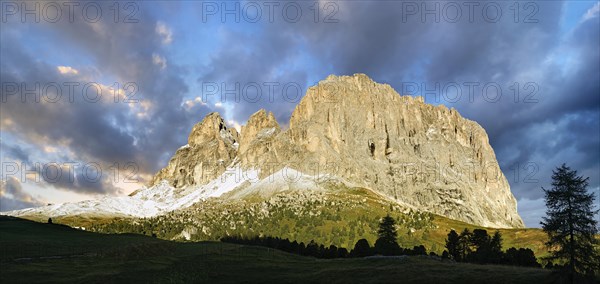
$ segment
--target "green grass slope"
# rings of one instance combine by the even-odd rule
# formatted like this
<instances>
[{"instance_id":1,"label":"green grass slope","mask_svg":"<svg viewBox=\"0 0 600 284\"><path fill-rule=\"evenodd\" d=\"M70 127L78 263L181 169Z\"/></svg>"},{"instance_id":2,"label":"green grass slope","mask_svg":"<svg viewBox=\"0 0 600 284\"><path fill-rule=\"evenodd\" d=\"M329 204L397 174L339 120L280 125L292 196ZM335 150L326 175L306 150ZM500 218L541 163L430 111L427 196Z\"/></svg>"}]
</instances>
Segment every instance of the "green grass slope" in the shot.
<instances>
[{"instance_id":1,"label":"green grass slope","mask_svg":"<svg viewBox=\"0 0 600 284\"><path fill-rule=\"evenodd\" d=\"M470 283L553 283L555 278L548 270L505 266L479 265L446 262L426 257L411 257L372 259L345 259L323 260L299 256L265 248L245 246L215 242L172 242L140 235L118 235L90 233L58 225L43 224L11 217L0 217L0 230L1 258L0 283L37 283L60 282L95 283L226 283L247 282L256 283Z\"/></svg>"},{"instance_id":2,"label":"green grass slope","mask_svg":"<svg viewBox=\"0 0 600 284\"><path fill-rule=\"evenodd\" d=\"M154 234L161 239L192 241L218 240L224 236L238 235L245 236L275 236L306 243L314 240L318 243L351 249L359 239L366 238L372 246L375 241L379 220L388 213L396 220L399 237L398 241L401 246L409 248L423 244L427 250L441 254L444 249L446 237L451 228L459 232L466 228L472 230L481 227L450 219L434 214L408 209L367 189L361 188L333 188L324 192L285 192L267 199L259 198L235 199L211 199L188 208L157 217L144 219L119 219L99 221L92 225L85 219L89 229L105 233L136 233L150 235ZM504 238L504 250L512 247L532 249L538 258L548 254L544 244L546 236L540 229L499 229ZM56 219L67 224L81 224L71 217L68 219ZM496 229L486 228L491 236Z\"/></svg>"}]
</instances>

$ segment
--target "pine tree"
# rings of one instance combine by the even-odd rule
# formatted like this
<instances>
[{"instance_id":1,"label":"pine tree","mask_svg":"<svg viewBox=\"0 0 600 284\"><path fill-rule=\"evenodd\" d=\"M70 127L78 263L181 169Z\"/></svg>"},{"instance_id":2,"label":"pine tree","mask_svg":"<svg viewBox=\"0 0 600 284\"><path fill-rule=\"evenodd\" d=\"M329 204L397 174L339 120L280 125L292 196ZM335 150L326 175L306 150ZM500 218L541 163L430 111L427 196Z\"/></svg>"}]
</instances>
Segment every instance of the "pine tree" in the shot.
<instances>
[{"instance_id":1,"label":"pine tree","mask_svg":"<svg viewBox=\"0 0 600 284\"><path fill-rule=\"evenodd\" d=\"M304 253L305 255L314 257L318 257L319 253L319 247L317 243L313 240L312 239L308 245L307 245L305 250Z\"/></svg>"},{"instance_id":2,"label":"pine tree","mask_svg":"<svg viewBox=\"0 0 600 284\"><path fill-rule=\"evenodd\" d=\"M370 256L371 254L371 249L370 245L366 239L362 239L358 240L354 247L354 248L351 253L353 257L361 257Z\"/></svg>"},{"instance_id":3,"label":"pine tree","mask_svg":"<svg viewBox=\"0 0 600 284\"><path fill-rule=\"evenodd\" d=\"M395 220L388 214L386 217L382 218L382 219L379 225L378 236L379 238L383 239L388 242L396 242L397 235L397 231L395 227Z\"/></svg>"},{"instance_id":4,"label":"pine tree","mask_svg":"<svg viewBox=\"0 0 600 284\"><path fill-rule=\"evenodd\" d=\"M594 270L600 269L600 255L597 250L598 241L594 238L598 231L597 222L593 216L599 211L594 211L593 204L595 198L594 193L587 193L588 179L577 175L577 171L571 169L564 164L553 171L552 179L552 188L548 190L544 189L547 209L546 216L541 223L544 231L549 235L549 241L545 244L553 250L550 259L565 259L570 281L574 281L575 274L593 274Z\"/></svg>"},{"instance_id":5,"label":"pine tree","mask_svg":"<svg viewBox=\"0 0 600 284\"><path fill-rule=\"evenodd\" d=\"M490 257L489 262L497 264L501 262L502 254L502 243L503 241L501 235L499 231L496 231L493 236L490 242Z\"/></svg>"},{"instance_id":6,"label":"pine tree","mask_svg":"<svg viewBox=\"0 0 600 284\"><path fill-rule=\"evenodd\" d=\"M486 230L482 229L474 229L472 235L470 239L471 245L475 250L470 257L470 261L473 261L477 263L487 263L491 255L491 239Z\"/></svg>"},{"instance_id":7,"label":"pine tree","mask_svg":"<svg viewBox=\"0 0 600 284\"><path fill-rule=\"evenodd\" d=\"M378 234L378 238L375 243L375 248L377 252L383 255L394 255L399 254L400 248L397 242L397 232L395 226L395 221L389 214L382 219L379 225Z\"/></svg>"},{"instance_id":8,"label":"pine tree","mask_svg":"<svg viewBox=\"0 0 600 284\"><path fill-rule=\"evenodd\" d=\"M472 250L471 245L471 238L472 234L469 230L465 228L461 233L459 237L459 248L460 260L458 261L467 261L467 256L471 254Z\"/></svg>"},{"instance_id":9,"label":"pine tree","mask_svg":"<svg viewBox=\"0 0 600 284\"><path fill-rule=\"evenodd\" d=\"M528 248L521 248L517 249L512 247L506 251L505 256L505 263L511 265L520 266L537 267L541 267L537 261L533 251Z\"/></svg>"},{"instance_id":10,"label":"pine tree","mask_svg":"<svg viewBox=\"0 0 600 284\"><path fill-rule=\"evenodd\" d=\"M460 239L459 236L455 230L452 230L448 233L446 241L446 246L447 252L454 260L459 261L461 260L460 248L459 247L460 243Z\"/></svg>"}]
</instances>

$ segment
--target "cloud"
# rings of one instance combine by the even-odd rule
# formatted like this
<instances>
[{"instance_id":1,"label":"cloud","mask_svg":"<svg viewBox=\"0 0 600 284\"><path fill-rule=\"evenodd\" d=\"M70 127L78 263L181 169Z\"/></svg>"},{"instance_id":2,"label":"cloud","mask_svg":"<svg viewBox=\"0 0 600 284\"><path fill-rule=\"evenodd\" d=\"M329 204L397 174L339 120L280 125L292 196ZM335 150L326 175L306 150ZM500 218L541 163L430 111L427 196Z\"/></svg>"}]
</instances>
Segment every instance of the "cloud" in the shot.
<instances>
[{"instance_id":1,"label":"cloud","mask_svg":"<svg viewBox=\"0 0 600 284\"><path fill-rule=\"evenodd\" d=\"M546 207L544 199L539 199L531 200L526 198L522 198L518 203L518 210L523 219L524 222L527 227L540 227L540 222L542 217L546 216Z\"/></svg>"},{"instance_id":2,"label":"cloud","mask_svg":"<svg viewBox=\"0 0 600 284\"><path fill-rule=\"evenodd\" d=\"M229 126L234 127L240 134L241 132L241 130L242 124L241 124L238 122L234 120L227 120L226 122Z\"/></svg>"},{"instance_id":3,"label":"cloud","mask_svg":"<svg viewBox=\"0 0 600 284\"><path fill-rule=\"evenodd\" d=\"M79 71L69 66L57 66L57 68L58 72L62 74L77 75L79 74Z\"/></svg>"},{"instance_id":4,"label":"cloud","mask_svg":"<svg viewBox=\"0 0 600 284\"><path fill-rule=\"evenodd\" d=\"M50 102L42 97L41 103L36 103L33 96L28 95L26 104L21 102L22 90L10 95L2 93L7 100L0 105L3 129L24 143L38 159L32 162L45 163L49 162L44 154L35 152L51 148L66 149L62 162L99 163L105 170L115 163L122 165L132 162L139 166L139 176L149 176L165 165L169 158L180 145L185 144L186 137L192 126L213 109L204 104L188 109L183 107L184 96L189 89L183 78L188 71L172 63L168 66L172 72L160 72L170 59L162 53L163 44L172 42L172 35L169 28L162 24L152 25L157 22L148 6L140 5L139 23L115 23L109 16L96 23L85 22L78 13L74 13L76 24L70 23L66 17L62 22L37 24L14 22L3 24L3 43L0 47L2 55L0 66L1 84L14 83L32 88L39 82L41 91L50 81L60 85L63 93L61 100ZM54 186L85 193L102 193L113 194L118 191L101 182L93 184L57 182ZM40 55L24 37L23 33L36 34L52 34L53 38L44 43L48 51ZM101 87L102 95L99 101L89 101L85 96L95 94L93 86L84 94L83 88L88 82ZM72 82L77 84L72 101L64 84ZM109 12L109 2L99 2L102 8ZM128 98L134 98L137 102L123 102ZM68 45L68 56L61 55ZM116 91L110 89L117 85L122 90ZM19 154L13 149L13 156Z\"/></svg>"},{"instance_id":5,"label":"cloud","mask_svg":"<svg viewBox=\"0 0 600 284\"><path fill-rule=\"evenodd\" d=\"M0 181L0 211L8 211L41 206L45 204L41 201L36 199L24 191L18 179L14 177L9 177L5 180Z\"/></svg>"},{"instance_id":6,"label":"cloud","mask_svg":"<svg viewBox=\"0 0 600 284\"><path fill-rule=\"evenodd\" d=\"M250 115L262 108L274 111L277 120L281 123L286 123L293 109L303 96L306 91L308 78L307 71L292 67L291 62L300 55L300 51L296 48L300 43L302 36L283 31L277 26L266 24L263 28L267 30L258 34L242 30L230 29L221 29L219 33L220 37L220 47L203 69L202 73L198 78L198 84L214 84L218 89L213 96L204 94L208 101L212 101L216 106L221 106L225 108L224 116L228 119L234 119L238 121L246 121ZM284 93L284 87L287 85L299 86L301 90L297 97L294 92L297 88L288 88L289 93ZM289 99L285 100L285 95L289 95Z\"/></svg>"},{"instance_id":7,"label":"cloud","mask_svg":"<svg viewBox=\"0 0 600 284\"><path fill-rule=\"evenodd\" d=\"M156 24L155 31L162 39L162 43L167 45L171 43L173 39L172 36L173 36L172 31L164 22L157 22Z\"/></svg>"},{"instance_id":8,"label":"cloud","mask_svg":"<svg viewBox=\"0 0 600 284\"><path fill-rule=\"evenodd\" d=\"M548 184L552 168L565 162L589 177L591 188L599 186L600 127L599 30L598 3L592 3L586 12L576 16L576 26L567 33L561 31L561 20L566 13L564 1L535 2L537 10L532 16L538 22L524 23L523 16L516 21L508 2L497 2L504 13L500 21L491 22L482 17L481 2L471 22L465 9L460 20L453 23L442 15L437 23L432 15L403 15L403 6L408 2L337 1L333 16L338 22L325 22L322 17L331 13L321 1L318 21L310 14L304 14L300 22L293 23L277 17L274 22L238 23L213 17L216 23L201 22L201 14L185 5L166 3L154 5L139 4L139 24L116 23L109 17L96 23L88 23L77 16L77 25L68 22L32 24L16 22L3 23L0 70L2 82L34 83L75 81L83 83L93 80L102 81L103 92L110 94L111 81L134 82L136 87L117 92L120 102L133 93L138 103L113 103L109 94L97 103L89 103L79 94L74 102L24 104L20 102L20 94L10 95L0 108L3 133L9 133L20 139L19 148L4 146L18 144L3 140L2 154L15 159L33 161L45 155L64 154L67 161L96 162L105 167L114 163L135 162L146 176L163 167L176 149L185 143L191 127L206 114L218 108L230 125L240 125L261 107L274 112L280 124L285 125L301 96L292 101L285 100L282 85L296 83L302 90L331 74L366 73L376 81L390 84L400 93L405 82L425 83L429 86L457 82L498 83L504 94L498 102L488 102L481 95L481 86L473 101L464 98L455 103L445 101L435 102L454 107L464 116L481 124L486 130L501 166L510 183L514 194L528 206L542 198L541 186ZM118 191L107 186L83 183L59 183L64 189L93 193ZM176 19L181 26L197 29L199 33L182 33L175 42L172 22L160 19ZM529 81L536 84L535 103L524 103L523 99L531 89L524 88ZM248 100L257 94L249 86L254 83L261 85L262 97L257 101ZM217 94L208 96L202 86L207 83L219 86ZM535 220L539 214L522 206L525 220ZM28 39L51 34L39 48L36 42ZM272 100L265 83L276 83ZM516 103L512 87L516 81L520 92ZM299 2L305 12L315 3ZM49 148L60 149L55 153L40 152ZM100 2L104 10L110 11L109 3ZM237 102L235 95L247 96ZM531 173L532 179L523 181Z\"/></svg>"},{"instance_id":9,"label":"cloud","mask_svg":"<svg viewBox=\"0 0 600 284\"><path fill-rule=\"evenodd\" d=\"M192 100L186 100L184 103L184 107L188 110L189 110L194 107L198 105L206 105L206 103L202 101L202 98L200 97L196 97Z\"/></svg>"},{"instance_id":10,"label":"cloud","mask_svg":"<svg viewBox=\"0 0 600 284\"><path fill-rule=\"evenodd\" d=\"M440 102L458 109L463 116L478 121L486 130L501 166L510 181L514 194L520 199L538 200L542 195L541 186L549 183L549 177L553 168L566 161L585 172L591 173L591 186L599 185L600 134L598 130L600 117L599 49L598 3L587 11L582 22L569 34L560 33L560 21L565 5L559 1L534 3L537 10L531 23L526 23L524 18L515 19L509 12L511 3L497 3L504 13L500 21L491 23L478 9L473 21L469 21L467 12L456 24L441 16L438 23L431 14L424 19L422 13L403 18L401 2L383 2L355 1L350 2L338 2L337 23L316 22L311 19L293 23L282 21L254 24L250 31L225 25L218 32L220 46L205 67L206 72L199 77L199 82L226 82L231 89L234 83L246 84L250 82L297 82L304 88L313 83L312 78L321 79L332 73L340 75L358 73L366 73L376 81L390 84L400 93L405 82L425 83L431 86L453 82L475 82L481 85L473 102L466 98L466 89L462 100L456 103ZM274 102L234 103L228 96L226 104L235 110L226 118L242 121L259 108L272 109L281 123L287 121L295 104L286 105L280 97ZM504 94L498 102L488 102L481 95L483 85L489 82L499 84ZM534 97L538 103L525 103L524 98L531 90L528 81L538 87ZM520 96L517 102L511 90L515 82L519 83ZM524 183L523 178L532 173L536 183ZM519 178L514 180L514 167L518 168ZM522 168L530 163L536 164L538 168Z\"/></svg>"},{"instance_id":11,"label":"cloud","mask_svg":"<svg viewBox=\"0 0 600 284\"><path fill-rule=\"evenodd\" d=\"M152 56L152 60L153 64L160 66L160 69L162 69L166 68L167 64L167 60L159 55L155 53L153 53Z\"/></svg>"},{"instance_id":12,"label":"cloud","mask_svg":"<svg viewBox=\"0 0 600 284\"><path fill-rule=\"evenodd\" d=\"M29 157L28 151L18 145L14 145L3 143L5 142L0 141L0 146L5 154L2 160L3 162L9 160L5 158L12 158L16 160L21 162L28 163L30 162Z\"/></svg>"},{"instance_id":13,"label":"cloud","mask_svg":"<svg viewBox=\"0 0 600 284\"><path fill-rule=\"evenodd\" d=\"M86 194L114 195L122 191L113 184L113 178L117 180L117 176L109 170L117 170L114 168L104 168L98 163L75 164L63 163L49 163L45 164L34 165L34 168L43 180L45 185L48 185L60 190L71 191Z\"/></svg>"},{"instance_id":14,"label":"cloud","mask_svg":"<svg viewBox=\"0 0 600 284\"><path fill-rule=\"evenodd\" d=\"M582 18L582 22L585 21L589 20L593 18L597 18L599 14L600 10L600 4L598 1L594 6L586 11Z\"/></svg>"}]
</instances>

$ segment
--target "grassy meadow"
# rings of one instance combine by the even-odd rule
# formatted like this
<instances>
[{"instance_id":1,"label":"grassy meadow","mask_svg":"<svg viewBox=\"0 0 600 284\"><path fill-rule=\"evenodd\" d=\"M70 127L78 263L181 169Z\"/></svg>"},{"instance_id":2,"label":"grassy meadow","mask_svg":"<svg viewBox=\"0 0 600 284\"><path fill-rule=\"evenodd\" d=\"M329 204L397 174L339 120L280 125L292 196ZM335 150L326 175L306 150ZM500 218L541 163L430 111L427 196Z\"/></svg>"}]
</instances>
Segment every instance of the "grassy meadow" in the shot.
<instances>
[{"instance_id":1,"label":"grassy meadow","mask_svg":"<svg viewBox=\"0 0 600 284\"><path fill-rule=\"evenodd\" d=\"M414 257L334 259L326 260L300 256L266 248L213 242L175 242L134 234L101 234L83 231L56 224L46 224L5 216L0 218L1 267L0 283L37 283L60 282L90 283L209 283L259 282L264 283L471 283L556 283L557 279L550 270L494 265L480 265L450 262L424 256Z\"/></svg>"}]
</instances>

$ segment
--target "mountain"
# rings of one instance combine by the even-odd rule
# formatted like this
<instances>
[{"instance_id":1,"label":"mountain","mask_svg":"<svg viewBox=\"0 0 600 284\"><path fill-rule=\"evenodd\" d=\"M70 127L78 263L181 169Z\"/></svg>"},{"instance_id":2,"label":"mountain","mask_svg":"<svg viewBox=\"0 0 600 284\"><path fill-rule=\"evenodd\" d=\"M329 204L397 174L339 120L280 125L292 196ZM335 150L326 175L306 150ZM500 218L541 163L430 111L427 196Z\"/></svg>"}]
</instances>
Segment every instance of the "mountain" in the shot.
<instances>
[{"instance_id":1,"label":"mountain","mask_svg":"<svg viewBox=\"0 0 600 284\"><path fill-rule=\"evenodd\" d=\"M354 191L364 191L389 208L398 207L400 211L427 212L481 226L501 228L518 228L524 226L516 208L516 202L507 181L499 167L485 130L475 122L464 118L454 109L426 104L421 97L401 96L388 85L376 83L364 74L349 76L330 76L309 89L291 116L288 129L282 129L271 113L261 110L251 116L240 132L228 126L218 113L211 113L193 127L188 139L188 144L178 149L168 164L155 175L149 187L140 189L129 196L36 208L10 212L14 216L37 216L102 215L120 217L150 217L190 210L215 202L225 205L251 201L257 203L293 196L305 196L299 199L289 198L283 206L293 207L295 202L305 202L311 198L333 195L343 202L345 193L350 200ZM227 207L228 213L237 209Z\"/></svg>"},{"instance_id":2,"label":"mountain","mask_svg":"<svg viewBox=\"0 0 600 284\"><path fill-rule=\"evenodd\" d=\"M516 210L516 203L507 181L499 167L484 129L476 123L462 117L456 110L427 104L419 97L401 96L386 84L379 84L362 74L351 76L331 76L310 89L294 111L289 122L289 129L282 131L272 114L262 110L252 115L238 137L236 131L226 127L222 119L215 113L208 115L190 134L189 141L199 141L177 151L167 167L154 176L154 184L166 179L174 188L201 185L226 171L226 165L236 165L243 169L252 169L259 173L257 179L295 179L285 169L289 168L314 176L326 175L343 180L353 185L368 188L411 207L482 226L501 227L523 227L523 223Z\"/></svg>"}]
</instances>

